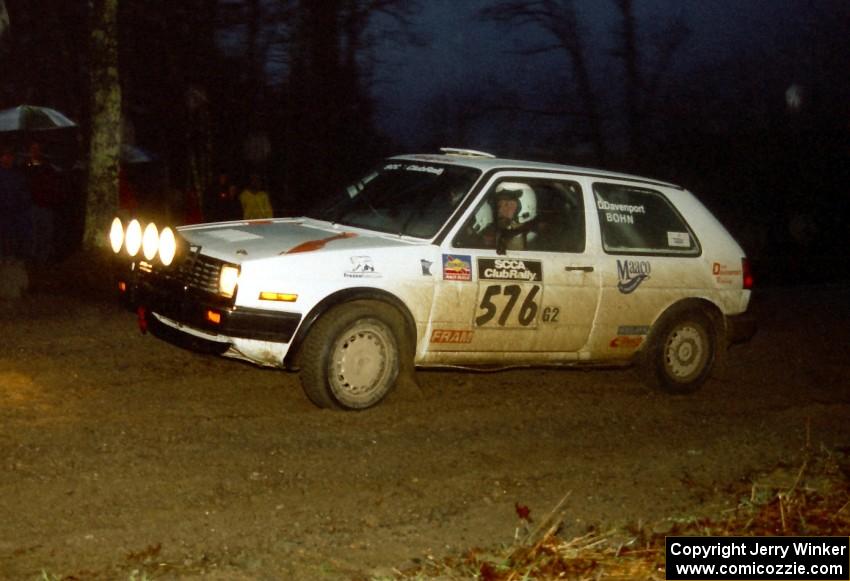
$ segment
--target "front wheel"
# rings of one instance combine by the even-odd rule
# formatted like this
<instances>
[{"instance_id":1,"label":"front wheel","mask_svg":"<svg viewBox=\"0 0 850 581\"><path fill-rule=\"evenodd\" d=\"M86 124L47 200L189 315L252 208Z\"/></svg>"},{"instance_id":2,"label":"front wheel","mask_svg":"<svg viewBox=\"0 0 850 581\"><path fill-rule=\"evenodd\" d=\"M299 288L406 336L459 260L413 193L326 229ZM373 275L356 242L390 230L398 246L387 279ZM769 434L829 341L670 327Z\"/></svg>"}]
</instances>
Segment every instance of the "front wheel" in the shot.
<instances>
[{"instance_id":1,"label":"front wheel","mask_svg":"<svg viewBox=\"0 0 850 581\"><path fill-rule=\"evenodd\" d=\"M335 307L323 315L310 331L305 341L301 355L302 368L300 378L302 386L308 398L319 407L352 410L363 410L376 405L387 395L394 385L398 376L400 356L400 339L404 323L397 310L381 302L361 301Z\"/></svg>"},{"instance_id":2,"label":"front wheel","mask_svg":"<svg viewBox=\"0 0 850 581\"><path fill-rule=\"evenodd\" d=\"M651 334L646 348L641 356L640 365L644 381L651 386L672 393L689 393L698 389L708 379L715 361L717 345L715 328L710 318L702 311L689 311L676 315L668 316L661 320Z\"/></svg>"}]
</instances>

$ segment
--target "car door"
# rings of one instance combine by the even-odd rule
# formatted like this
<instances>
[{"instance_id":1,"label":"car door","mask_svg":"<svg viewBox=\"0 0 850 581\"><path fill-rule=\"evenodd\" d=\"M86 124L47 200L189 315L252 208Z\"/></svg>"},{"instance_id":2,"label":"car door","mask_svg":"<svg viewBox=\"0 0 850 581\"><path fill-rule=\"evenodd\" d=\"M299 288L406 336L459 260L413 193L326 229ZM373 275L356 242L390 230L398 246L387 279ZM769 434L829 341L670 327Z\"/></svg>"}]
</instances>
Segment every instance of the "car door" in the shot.
<instances>
[{"instance_id":1,"label":"car door","mask_svg":"<svg viewBox=\"0 0 850 581\"><path fill-rule=\"evenodd\" d=\"M678 300L697 294L708 285L699 240L684 218L668 200L664 188L610 180L594 180L591 186L599 227L603 255L598 264L603 283L601 315L596 322L599 333L598 342L594 347L599 355L611 357L627 356L640 347L649 331L651 324L665 308Z\"/></svg>"},{"instance_id":2,"label":"car door","mask_svg":"<svg viewBox=\"0 0 850 581\"><path fill-rule=\"evenodd\" d=\"M587 252L585 206L582 187L578 180L562 176L525 172L496 174L444 244L441 276L436 285L431 320L429 351L444 353L477 353L477 362L498 361L504 353L528 353L530 360L536 359L535 353L575 353L585 346L592 328L600 293L600 279L594 256ZM495 197L503 190L518 192L520 211L528 214L499 248Z\"/></svg>"}]
</instances>

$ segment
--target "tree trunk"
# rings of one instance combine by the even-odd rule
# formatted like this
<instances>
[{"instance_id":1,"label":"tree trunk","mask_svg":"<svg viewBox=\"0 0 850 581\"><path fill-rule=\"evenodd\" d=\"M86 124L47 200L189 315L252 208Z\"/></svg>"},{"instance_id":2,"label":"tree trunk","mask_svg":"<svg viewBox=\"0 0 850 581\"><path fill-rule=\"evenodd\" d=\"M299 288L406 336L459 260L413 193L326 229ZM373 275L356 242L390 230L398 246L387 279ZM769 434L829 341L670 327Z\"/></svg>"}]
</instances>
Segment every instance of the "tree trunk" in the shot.
<instances>
[{"instance_id":1,"label":"tree trunk","mask_svg":"<svg viewBox=\"0 0 850 581\"><path fill-rule=\"evenodd\" d=\"M116 213L118 204L118 174L121 138L121 91L118 66L117 12L119 0L92 0L91 67L91 99L92 123L88 172L86 215L84 237L84 247L88 250L105 247L108 243L107 233L111 221Z\"/></svg>"},{"instance_id":2,"label":"tree trunk","mask_svg":"<svg viewBox=\"0 0 850 581\"><path fill-rule=\"evenodd\" d=\"M622 18L622 42L620 55L623 60L626 72L625 81L625 105L628 125L629 151L634 163L638 162L641 155L642 136L641 101L642 92L637 41L636 22L634 14L632 0L618 0L618 4Z\"/></svg>"},{"instance_id":3,"label":"tree trunk","mask_svg":"<svg viewBox=\"0 0 850 581\"><path fill-rule=\"evenodd\" d=\"M7 36L9 32L9 25L10 21L4 0L0 0L0 50L2 50L7 40Z\"/></svg>"}]
</instances>

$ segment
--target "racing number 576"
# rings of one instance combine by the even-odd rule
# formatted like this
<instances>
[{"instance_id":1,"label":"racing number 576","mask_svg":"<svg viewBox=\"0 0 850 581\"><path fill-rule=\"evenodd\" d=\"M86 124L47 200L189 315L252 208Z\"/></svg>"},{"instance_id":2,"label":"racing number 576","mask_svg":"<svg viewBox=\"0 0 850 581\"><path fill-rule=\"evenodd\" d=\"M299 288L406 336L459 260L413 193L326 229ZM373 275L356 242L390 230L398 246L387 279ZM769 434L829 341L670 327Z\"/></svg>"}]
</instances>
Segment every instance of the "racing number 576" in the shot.
<instances>
[{"instance_id":1,"label":"racing number 576","mask_svg":"<svg viewBox=\"0 0 850 581\"><path fill-rule=\"evenodd\" d=\"M494 284L487 287L478 306L479 312L483 310L475 319L476 326L483 326L490 322L499 313L497 322L499 326L505 326L523 291L523 286L517 284L505 285ZM520 326L528 326L534 322L539 308L536 299L540 289L540 285L526 286L529 290L522 302L517 317ZM493 302L493 298L499 295L506 295L507 299L500 313L497 305Z\"/></svg>"}]
</instances>

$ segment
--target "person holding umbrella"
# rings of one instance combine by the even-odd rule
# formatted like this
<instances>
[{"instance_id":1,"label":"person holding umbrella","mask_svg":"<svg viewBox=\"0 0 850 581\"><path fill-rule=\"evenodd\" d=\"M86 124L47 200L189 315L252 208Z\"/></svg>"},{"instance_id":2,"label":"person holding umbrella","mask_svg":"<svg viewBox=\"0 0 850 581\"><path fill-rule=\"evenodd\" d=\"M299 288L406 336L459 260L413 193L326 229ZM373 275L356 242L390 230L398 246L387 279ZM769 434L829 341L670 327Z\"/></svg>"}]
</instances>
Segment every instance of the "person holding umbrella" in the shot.
<instances>
[{"instance_id":1,"label":"person holding umbrella","mask_svg":"<svg viewBox=\"0 0 850 581\"><path fill-rule=\"evenodd\" d=\"M32 255L36 263L43 264L53 257L54 249L55 212L61 203L62 199L57 172L50 162L44 157L39 142L32 142L29 151L30 155L24 166L24 172L29 183L29 188L32 199L32 216L33 236Z\"/></svg>"},{"instance_id":2,"label":"person holding umbrella","mask_svg":"<svg viewBox=\"0 0 850 581\"><path fill-rule=\"evenodd\" d=\"M0 154L0 260L7 259L28 259L31 248L31 226L30 213L31 201L25 177L14 167L15 155L11 148L4 148Z\"/></svg>"}]
</instances>

